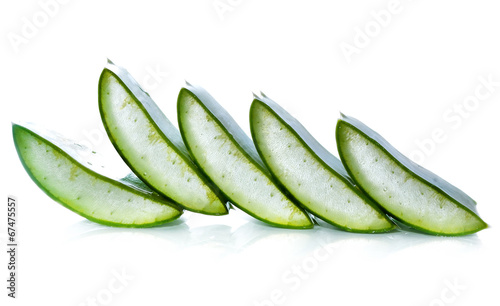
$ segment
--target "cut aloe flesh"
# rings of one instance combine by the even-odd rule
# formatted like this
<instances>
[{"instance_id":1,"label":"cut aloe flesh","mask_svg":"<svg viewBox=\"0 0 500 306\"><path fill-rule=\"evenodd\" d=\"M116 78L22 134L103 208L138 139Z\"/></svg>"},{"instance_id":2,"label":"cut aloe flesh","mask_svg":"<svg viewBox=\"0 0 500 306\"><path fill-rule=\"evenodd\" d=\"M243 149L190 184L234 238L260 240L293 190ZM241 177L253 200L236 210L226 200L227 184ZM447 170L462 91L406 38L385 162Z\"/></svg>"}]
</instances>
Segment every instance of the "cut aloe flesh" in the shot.
<instances>
[{"instance_id":1,"label":"cut aloe flesh","mask_svg":"<svg viewBox=\"0 0 500 306\"><path fill-rule=\"evenodd\" d=\"M285 194L278 186L260 158L251 140L228 113L203 89L188 84L185 88L181 89L178 99L178 117L181 134L196 163L230 200L237 207L254 217L260 220L278 227L297 228L312 228L313 224L308 214Z\"/></svg>"},{"instance_id":2,"label":"cut aloe flesh","mask_svg":"<svg viewBox=\"0 0 500 306\"><path fill-rule=\"evenodd\" d=\"M355 181L368 195L382 206L395 219L411 227L431 234L442 235L461 235L470 234L484 229L488 226L477 214L475 201L463 192L438 176L413 162L397 150L378 134L358 120L348 116L342 115L337 124L336 133L337 144L340 157L348 172Z\"/></svg>"},{"instance_id":3,"label":"cut aloe flesh","mask_svg":"<svg viewBox=\"0 0 500 306\"><path fill-rule=\"evenodd\" d=\"M345 170L340 161L323 147L299 122L275 102L264 96L255 98L250 109L250 123L253 140L258 151L263 160L273 174L288 191L310 212L321 219L329 223L348 231L373 233L393 230L395 226L374 202L357 189L348 178Z\"/></svg>"},{"instance_id":4,"label":"cut aloe flesh","mask_svg":"<svg viewBox=\"0 0 500 306\"><path fill-rule=\"evenodd\" d=\"M212 215L223 215L228 213L227 201L223 197L217 187L213 185L193 163L178 131L167 118L148 94L142 90L138 84L126 70L109 62L102 73L99 82L99 107L103 123L110 139L123 159L136 175L154 190L178 203L187 210Z\"/></svg>"},{"instance_id":5,"label":"cut aloe flesh","mask_svg":"<svg viewBox=\"0 0 500 306\"><path fill-rule=\"evenodd\" d=\"M177 218L182 214L182 209L175 204L158 195L151 190L132 174L120 180L116 180L104 174L105 168L97 164L95 152L87 152L85 148L53 132L41 130L32 125L26 124L13 124L13 137L18 154L24 167L32 179L47 195L67 208L92 221L106 225L122 227L148 227L168 222Z\"/></svg>"}]
</instances>

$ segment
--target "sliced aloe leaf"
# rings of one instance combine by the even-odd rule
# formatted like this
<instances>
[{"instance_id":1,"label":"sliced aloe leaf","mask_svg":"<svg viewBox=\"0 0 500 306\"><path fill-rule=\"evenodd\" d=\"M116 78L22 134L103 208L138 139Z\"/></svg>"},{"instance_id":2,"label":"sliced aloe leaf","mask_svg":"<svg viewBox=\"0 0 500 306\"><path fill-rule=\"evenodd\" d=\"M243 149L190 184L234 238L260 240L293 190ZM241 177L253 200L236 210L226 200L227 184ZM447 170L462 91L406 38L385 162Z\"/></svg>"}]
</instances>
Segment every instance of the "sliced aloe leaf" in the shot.
<instances>
[{"instance_id":1,"label":"sliced aloe leaf","mask_svg":"<svg viewBox=\"0 0 500 306\"><path fill-rule=\"evenodd\" d=\"M251 140L228 113L202 88L189 85L181 89L178 99L178 117L180 131L188 149L199 166L230 200L237 207L258 219L276 226L294 228L311 228L313 224L309 216L302 208L298 206L279 188L260 158Z\"/></svg>"},{"instance_id":2,"label":"sliced aloe leaf","mask_svg":"<svg viewBox=\"0 0 500 306\"><path fill-rule=\"evenodd\" d=\"M177 218L182 214L182 209L176 204L169 201L155 193L151 190L135 176L131 174L120 180L113 179L110 175L104 173L105 168L97 163L95 152L88 153L87 149L53 132L44 130L28 124L13 124L13 137L18 154L24 167L32 179L47 195L67 208L92 221L106 225L122 227L148 227L168 222Z\"/></svg>"},{"instance_id":3,"label":"sliced aloe leaf","mask_svg":"<svg viewBox=\"0 0 500 306\"><path fill-rule=\"evenodd\" d=\"M309 211L321 219L329 223L348 231L373 233L394 230L394 225L374 202L357 189L351 182L344 168L339 160L329 152L293 117L280 106L269 98L264 96L255 98L250 109L250 123L253 140L258 151L263 160L279 182Z\"/></svg>"},{"instance_id":4,"label":"sliced aloe leaf","mask_svg":"<svg viewBox=\"0 0 500 306\"><path fill-rule=\"evenodd\" d=\"M144 92L130 74L124 69L109 62L100 76L99 85L99 107L103 123L111 141L123 159L136 175L154 190L178 203L187 210L210 215L223 215L228 213L227 201L215 185L210 182L192 161L186 149L178 130L171 123L148 94Z\"/></svg>"},{"instance_id":5,"label":"sliced aloe leaf","mask_svg":"<svg viewBox=\"0 0 500 306\"><path fill-rule=\"evenodd\" d=\"M442 235L461 235L470 234L484 229L488 226L477 214L475 201L459 189L428 170L416 164L398 151L381 136L361 122L351 117L343 115L337 124L336 133L337 145L341 159L349 174L363 190L397 220L411 227L431 234Z\"/></svg>"}]
</instances>

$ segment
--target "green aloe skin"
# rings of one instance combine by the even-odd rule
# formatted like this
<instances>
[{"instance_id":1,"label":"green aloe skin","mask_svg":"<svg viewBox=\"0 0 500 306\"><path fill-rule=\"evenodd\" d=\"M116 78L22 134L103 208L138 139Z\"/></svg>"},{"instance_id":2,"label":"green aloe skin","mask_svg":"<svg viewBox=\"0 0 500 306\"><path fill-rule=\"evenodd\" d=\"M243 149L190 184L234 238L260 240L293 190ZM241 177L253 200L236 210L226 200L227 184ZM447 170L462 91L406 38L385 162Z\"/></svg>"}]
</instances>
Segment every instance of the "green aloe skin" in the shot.
<instances>
[{"instance_id":1,"label":"green aloe skin","mask_svg":"<svg viewBox=\"0 0 500 306\"><path fill-rule=\"evenodd\" d=\"M150 96L140 88L138 84L126 70L109 62L102 73L99 82L99 108L102 120L108 135L115 148L134 173L152 189L164 196L169 198L181 205L184 209L199 213L211 215L224 215L228 213L227 201L217 187L209 181L193 162L183 142L178 130L171 123Z\"/></svg>"},{"instance_id":2,"label":"green aloe skin","mask_svg":"<svg viewBox=\"0 0 500 306\"><path fill-rule=\"evenodd\" d=\"M360 188L387 211L392 217L406 225L429 234L452 236L471 234L486 228L487 224L478 216L475 201L463 192L438 176L413 162L398 151L377 133L358 120L348 116L342 115L337 124L336 133L337 145L341 159L349 174Z\"/></svg>"},{"instance_id":3,"label":"green aloe skin","mask_svg":"<svg viewBox=\"0 0 500 306\"><path fill-rule=\"evenodd\" d=\"M462 191L435 174L413 162L394 148L388 141L357 119L343 115L337 122L335 137L340 160L327 151L300 123L276 103L264 95L255 97L250 108L251 139L220 104L203 88L189 84L180 90L177 102L178 131L157 105L126 70L109 61L100 76L98 89L99 109L104 126L112 144L132 172L123 178L116 178L98 161L96 153L52 131L45 130L32 124L12 123L14 145L25 169L36 184L50 197L75 213L100 224L123 227L149 227L175 220L186 210L209 215L228 215L231 204L257 219L273 226L296 229L312 229L315 216L343 230L364 233L382 233L395 229L395 224L433 235L454 236L472 234L489 227L478 215L475 201Z\"/></svg>"},{"instance_id":4,"label":"green aloe skin","mask_svg":"<svg viewBox=\"0 0 500 306\"><path fill-rule=\"evenodd\" d=\"M299 206L278 186L260 158L251 140L243 131L229 114L203 89L189 84L181 90L178 99L178 117L180 130L187 147L197 164L231 201L234 205L257 219L275 226L290 228L312 228L313 224L308 214Z\"/></svg>"},{"instance_id":5,"label":"green aloe skin","mask_svg":"<svg viewBox=\"0 0 500 306\"><path fill-rule=\"evenodd\" d=\"M114 179L103 173L105 167L95 162L95 152L88 152L84 147L53 132L43 130L28 124L13 124L12 128L15 145L20 159L25 169L36 184L50 197L72 211L92 221L105 225L121 227L149 227L165 223L178 218L182 213L182 209L176 204L162 197L151 190L135 176L131 174L120 180Z\"/></svg>"},{"instance_id":6,"label":"green aloe skin","mask_svg":"<svg viewBox=\"0 0 500 306\"><path fill-rule=\"evenodd\" d=\"M299 122L276 103L265 96L261 97L256 96L250 110L250 122L253 140L261 157L276 178L305 208L319 218L344 230L353 232L378 233L393 230L395 226L374 202L361 192L353 185L340 161L319 144Z\"/></svg>"}]
</instances>

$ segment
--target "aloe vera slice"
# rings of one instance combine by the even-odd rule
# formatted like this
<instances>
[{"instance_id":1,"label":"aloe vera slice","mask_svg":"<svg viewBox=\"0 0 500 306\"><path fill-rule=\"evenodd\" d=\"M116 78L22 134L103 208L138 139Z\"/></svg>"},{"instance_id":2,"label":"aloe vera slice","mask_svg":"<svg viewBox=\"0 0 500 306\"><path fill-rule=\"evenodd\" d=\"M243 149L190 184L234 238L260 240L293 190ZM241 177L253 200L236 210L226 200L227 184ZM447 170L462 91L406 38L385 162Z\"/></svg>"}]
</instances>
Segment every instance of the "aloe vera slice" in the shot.
<instances>
[{"instance_id":1,"label":"aloe vera slice","mask_svg":"<svg viewBox=\"0 0 500 306\"><path fill-rule=\"evenodd\" d=\"M199 166L230 200L234 205L257 219L279 227L298 228L312 228L313 224L308 214L291 200L277 185L261 160L251 140L228 113L202 88L187 84L185 88L181 89L178 99L178 117L180 131L188 149Z\"/></svg>"},{"instance_id":2,"label":"aloe vera slice","mask_svg":"<svg viewBox=\"0 0 500 306\"><path fill-rule=\"evenodd\" d=\"M337 145L341 159L349 174L364 191L384 208L395 219L411 227L431 234L442 235L464 235L474 233L487 227L486 223L478 216L475 201L459 189L428 170L416 164L398 151L377 133L358 120L348 116L342 115L337 124L336 133Z\"/></svg>"},{"instance_id":3,"label":"aloe vera slice","mask_svg":"<svg viewBox=\"0 0 500 306\"><path fill-rule=\"evenodd\" d=\"M25 124L13 124L13 137L19 157L25 169L36 184L50 197L72 211L92 221L106 225L122 227L148 227L168 222L177 218L183 213L181 208L152 191L132 174L120 180L116 180L104 173L105 169L97 164L95 152L87 152L85 148L53 132L40 129L33 125Z\"/></svg>"},{"instance_id":4,"label":"aloe vera slice","mask_svg":"<svg viewBox=\"0 0 500 306\"><path fill-rule=\"evenodd\" d=\"M211 183L196 166L192 161L186 149L178 130L171 123L148 94L144 92L130 74L124 69L109 62L100 76L99 85L99 108L106 131L114 146L123 159L136 175L154 190L180 204L183 208L195 212L212 215L224 215L228 213L227 201L222 195L216 186Z\"/></svg>"},{"instance_id":5,"label":"aloe vera slice","mask_svg":"<svg viewBox=\"0 0 500 306\"><path fill-rule=\"evenodd\" d=\"M353 185L340 161L323 147L299 122L276 103L264 95L263 97L255 97L250 110L250 123L252 135L255 145L262 159L279 182L309 211L321 219L329 223L348 231L373 233L394 230L394 225L375 203L361 192Z\"/></svg>"}]
</instances>

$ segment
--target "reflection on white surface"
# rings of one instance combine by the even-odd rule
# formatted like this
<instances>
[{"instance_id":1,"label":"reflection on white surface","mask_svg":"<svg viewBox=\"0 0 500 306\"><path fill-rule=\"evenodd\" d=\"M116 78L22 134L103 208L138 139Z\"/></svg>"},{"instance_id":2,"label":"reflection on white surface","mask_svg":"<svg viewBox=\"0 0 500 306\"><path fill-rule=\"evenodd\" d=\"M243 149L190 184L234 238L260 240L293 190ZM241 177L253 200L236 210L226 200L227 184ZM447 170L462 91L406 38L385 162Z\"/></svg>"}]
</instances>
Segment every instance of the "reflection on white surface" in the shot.
<instances>
[{"instance_id":1,"label":"reflection on white surface","mask_svg":"<svg viewBox=\"0 0 500 306\"><path fill-rule=\"evenodd\" d=\"M305 253L319 247L336 244L345 245L357 245L371 249L380 255L403 251L408 248L416 249L421 245L436 245L457 248L463 250L476 249L481 245L481 241L476 234L459 237L441 237L399 229L389 233L381 234L362 234L343 231L321 221L312 230L292 230L273 227L249 217L238 211L232 211L230 216L216 217L212 219L186 212L181 218L165 225L149 228L137 229L108 227L85 220L72 224L65 232L67 243L92 237L96 238L108 236L117 239L121 237L148 237L165 241L179 248L213 247L223 250L226 255L243 252L250 248L273 241L280 241L280 247L286 246L296 248ZM278 247L275 243L268 247ZM212 223L206 223L208 219Z\"/></svg>"},{"instance_id":2,"label":"reflection on white surface","mask_svg":"<svg viewBox=\"0 0 500 306\"><path fill-rule=\"evenodd\" d=\"M468 292L474 289L472 285L485 268L498 270L498 267L483 267L480 261L473 267L462 264L472 258L489 258L495 254L486 249L478 235L459 237L438 237L400 230L384 234L359 234L342 231L322 222L312 230L291 230L272 227L255 220L238 211L232 211L229 216L211 217L187 213L178 220L164 226L143 229L109 228L85 220L71 224L64 232L63 242L58 247L59 255L75 258L85 254L88 264L80 259L80 267L69 266L66 277L70 280L74 274L79 275L80 282L85 283L100 279L104 285L91 287L89 295L76 297L81 301L105 291L106 279L112 278L115 272L125 268L134 278L123 293L113 297L118 303L144 302L137 293L143 290L150 292L168 292L169 298L179 305L193 305L209 299L219 301L219 305L229 305L240 299L243 305L300 305L328 297L334 301L353 301L353 305L384 299L385 294L391 296L385 305L421 305L438 304L442 292L455 283L461 297L455 296L456 305L467 305ZM159 298L158 294L141 297L153 303ZM74 296L68 293L68 300L75 300ZM365 288L359 293L357 288Z\"/></svg>"}]
</instances>

